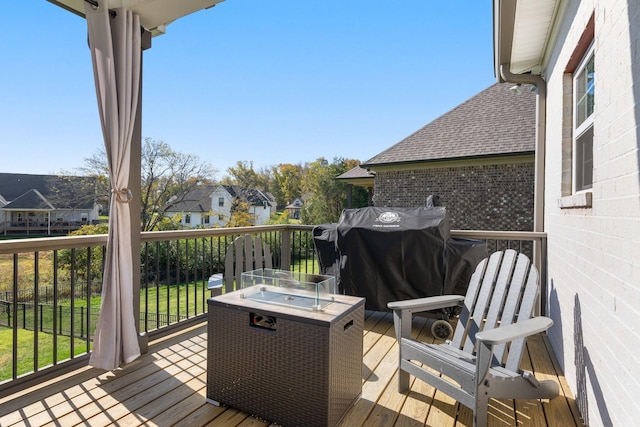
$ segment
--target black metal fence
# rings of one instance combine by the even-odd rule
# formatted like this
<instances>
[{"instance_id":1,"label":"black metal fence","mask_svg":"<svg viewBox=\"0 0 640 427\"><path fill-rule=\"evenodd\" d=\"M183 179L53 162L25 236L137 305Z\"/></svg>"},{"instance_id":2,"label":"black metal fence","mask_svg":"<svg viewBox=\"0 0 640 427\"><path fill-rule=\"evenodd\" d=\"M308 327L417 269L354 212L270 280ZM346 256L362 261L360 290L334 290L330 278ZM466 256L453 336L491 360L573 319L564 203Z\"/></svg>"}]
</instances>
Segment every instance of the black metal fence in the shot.
<instances>
[{"instance_id":1,"label":"black metal fence","mask_svg":"<svg viewBox=\"0 0 640 427\"><path fill-rule=\"evenodd\" d=\"M69 337L70 356L72 360L90 350L99 310L106 243L106 235L0 241L0 260L9 272L0 278L0 333L9 328L6 340L11 340L10 353L0 355L11 364L8 376L0 379L0 391L13 381L36 375L42 369L58 365L56 337ZM301 271L305 273L319 273L312 235L312 226L280 225L223 229L208 229L142 233L140 252L140 282L133 297L139 297L139 331L151 334L166 327L179 325L190 319L202 317L207 311L208 279L212 274L224 272L224 262L227 248L236 237L246 234L259 235L271 248L273 268ZM454 237L475 238L486 240L490 251L508 246L536 254L534 242L542 249L540 260L546 260L546 236L542 233L522 233L456 231ZM38 334L51 334L53 344L53 359L36 362L31 366L18 368L18 355L32 350L34 361L38 359ZM30 340L33 349L19 348L18 336L25 331L34 335ZM541 272L545 278L543 261Z\"/></svg>"},{"instance_id":2,"label":"black metal fence","mask_svg":"<svg viewBox=\"0 0 640 427\"><path fill-rule=\"evenodd\" d=\"M17 321L16 327L25 330L32 330L36 329L40 332L78 338L93 338L98 317L98 313L82 306L72 308L66 305L55 306L46 304L37 304L38 317L34 316L34 305L26 303L16 303ZM161 313L141 313L141 324L149 325L151 329L158 329L162 327L177 323L188 318L183 314ZM0 326L11 328L14 327L14 303L0 300ZM55 316L56 322L52 321Z\"/></svg>"}]
</instances>

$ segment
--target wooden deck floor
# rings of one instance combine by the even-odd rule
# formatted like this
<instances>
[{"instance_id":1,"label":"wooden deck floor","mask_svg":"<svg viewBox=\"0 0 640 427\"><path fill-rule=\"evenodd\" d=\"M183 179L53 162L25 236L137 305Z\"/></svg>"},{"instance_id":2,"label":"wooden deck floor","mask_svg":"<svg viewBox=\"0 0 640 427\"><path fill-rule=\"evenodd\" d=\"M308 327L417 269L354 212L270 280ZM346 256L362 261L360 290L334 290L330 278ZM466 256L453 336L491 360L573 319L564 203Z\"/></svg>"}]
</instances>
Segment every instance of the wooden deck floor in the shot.
<instances>
[{"instance_id":1,"label":"wooden deck floor","mask_svg":"<svg viewBox=\"0 0 640 427\"><path fill-rule=\"evenodd\" d=\"M165 426L268 426L272 424L232 408L220 407L205 403L206 385L206 325L202 324L151 343L148 353L125 368L112 373L106 373L88 367L73 372L20 393L0 399L0 426L99 426L116 425L130 427L140 425ZM472 426L470 410L420 381L414 381L410 394L397 393L397 349L390 313L367 312L364 333L362 397L349 411L342 421L341 426ZM523 368L534 371L539 379L553 378L558 381L564 394L548 402L510 400L490 401L490 426L582 426L575 403L554 359L550 355L546 337L536 336L528 342ZM413 327L426 340L432 339L425 319L417 319Z\"/></svg>"}]
</instances>

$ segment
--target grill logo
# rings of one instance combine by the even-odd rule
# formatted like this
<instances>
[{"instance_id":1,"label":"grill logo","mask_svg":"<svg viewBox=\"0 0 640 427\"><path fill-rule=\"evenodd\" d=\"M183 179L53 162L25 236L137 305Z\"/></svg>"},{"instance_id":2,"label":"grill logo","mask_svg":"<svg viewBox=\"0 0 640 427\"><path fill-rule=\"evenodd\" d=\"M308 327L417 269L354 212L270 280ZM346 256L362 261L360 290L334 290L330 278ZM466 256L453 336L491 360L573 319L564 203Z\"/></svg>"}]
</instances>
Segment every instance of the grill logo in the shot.
<instances>
[{"instance_id":1,"label":"grill logo","mask_svg":"<svg viewBox=\"0 0 640 427\"><path fill-rule=\"evenodd\" d=\"M400 222L400 218L399 214L395 212L388 211L383 213L377 218L377 221L388 224L396 222Z\"/></svg>"}]
</instances>

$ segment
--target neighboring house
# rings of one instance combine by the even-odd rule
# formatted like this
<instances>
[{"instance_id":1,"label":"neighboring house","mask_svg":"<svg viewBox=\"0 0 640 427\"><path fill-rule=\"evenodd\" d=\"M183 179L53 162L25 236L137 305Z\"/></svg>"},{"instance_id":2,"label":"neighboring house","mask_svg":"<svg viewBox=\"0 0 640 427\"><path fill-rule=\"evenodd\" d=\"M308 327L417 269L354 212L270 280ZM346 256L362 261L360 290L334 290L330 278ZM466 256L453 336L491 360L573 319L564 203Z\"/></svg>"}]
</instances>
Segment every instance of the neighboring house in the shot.
<instances>
[{"instance_id":1,"label":"neighboring house","mask_svg":"<svg viewBox=\"0 0 640 427\"><path fill-rule=\"evenodd\" d=\"M210 226L214 224L212 205L212 194L218 186L204 184L194 188L180 201L166 211L166 215L172 218L179 217L181 225L188 228L193 228L199 226Z\"/></svg>"},{"instance_id":2,"label":"neighboring house","mask_svg":"<svg viewBox=\"0 0 640 427\"><path fill-rule=\"evenodd\" d=\"M231 211L233 206L236 201L240 201L248 204L249 214L252 218L253 225L262 225L276 213L276 202L274 196L267 192L255 189L242 187L235 185L220 185L214 192L212 196L213 210L217 216L213 219L218 219L220 226L227 223L231 215Z\"/></svg>"},{"instance_id":3,"label":"neighboring house","mask_svg":"<svg viewBox=\"0 0 640 427\"><path fill-rule=\"evenodd\" d=\"M252 220L253 225L263 225L276 211L276 204L275 199L270 193L233 185L203 185L191 191L183 200L168 210L167 215L171 217L180 216L183 227L212 226L226 226L231 218L232 209L237 201L246 203L248 207L248 212Z\"/></svg>"},{"instance_id":4,"label":"neighboring house","mask_svg":"<svg viewBox=\"0 0 640 427\"><path fill-rule=\"evenodd\" d=\"M555 322L547 334L587 426L636 426L640 411L640 331L640 135L640 7L637 0L494 1L495 73L500 81L536 85L538 89L538 157L539 187L535 194L541 211L536 220L536 229L547 232L548 239L546 287L546 312Z\"/></svg>"},{"instance_id":5,"label":"neighboring house","mask_svg":"<svg viewBox=\"0 0 640 427\"><path fill-rule=\"evenodd\" d=\"M66 234L77 229L86 224L95 223L99 220L99 210L100 206L96 203L95 184L92 178L67 176L0 173L0 232L5 235L41 235Z\"/></svg>"},{"instance_id":6,"label":"neighboring house","mask_svg":"<svg viewBox=\"0 0 640 427\"><path fill-rule=\"evenodd\" d=\"M347 207L350 210L353 206L353 185L366 188L368 192L368 197L369 205L373 205L374 174L367 170L359 166L357 166L338 176L337 179L346 183L348 192Z\"/></svg>"},{"instance_id":7,"label":"neighboring house","mask_svg":"<svg viewBox=\"0 0 640 427\"><path fill-rule=\"evenodd\" d=\"M535 123L535 94L528 91L516 94L509 90L512 84L498 84L493 85L436 119L406 138L362 164L374 177L374 206L403 207L426 206L428 196L436 196L440 204L447 208L451 228L464 229L531 231L533 226ZM362 179L371 181L371 177L361 176Z\"/></svg>"},{"instance_id":8,"label":"neighboring house","mask_svg":"<svg viewBox=\"0 0 640 427\"><path fill-rule=\"evenodd\" d=\"M297 197L294 201L286 206L285 209L289 214L289 218L294 219L300 219L301 211L302 208L304 204L303 200L301 197Z\"/></svg>"}]
</instances>

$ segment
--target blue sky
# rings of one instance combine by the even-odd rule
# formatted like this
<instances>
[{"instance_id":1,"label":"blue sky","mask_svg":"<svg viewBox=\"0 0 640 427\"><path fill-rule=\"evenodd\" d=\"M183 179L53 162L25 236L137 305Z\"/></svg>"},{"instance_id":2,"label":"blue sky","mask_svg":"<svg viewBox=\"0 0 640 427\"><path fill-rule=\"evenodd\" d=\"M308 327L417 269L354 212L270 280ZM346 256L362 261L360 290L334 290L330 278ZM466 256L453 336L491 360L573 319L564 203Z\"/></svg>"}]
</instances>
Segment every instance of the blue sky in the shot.
<instances>
[{"instance_id":1,"label":"blue sky","mask_svg":"<svg viewBox=\"0 0 640 427\"><path fill-rule=\"evenodd\" d=\"M492 5L491 1L369 0L226 0L213 8L192 14L169 25L165 34L152 40L152 48L144 53L143 90L143 137L165 140L174 150L197 155L217 168L219 179L238 161L252 161L255 168L341 157L366 161L495 82L492 47ZM0 172L27 173L55 173L73 171L102 146L85 20L43 0L24 0L4 3L0 21Z\"/></svg>"}]
</instances>

